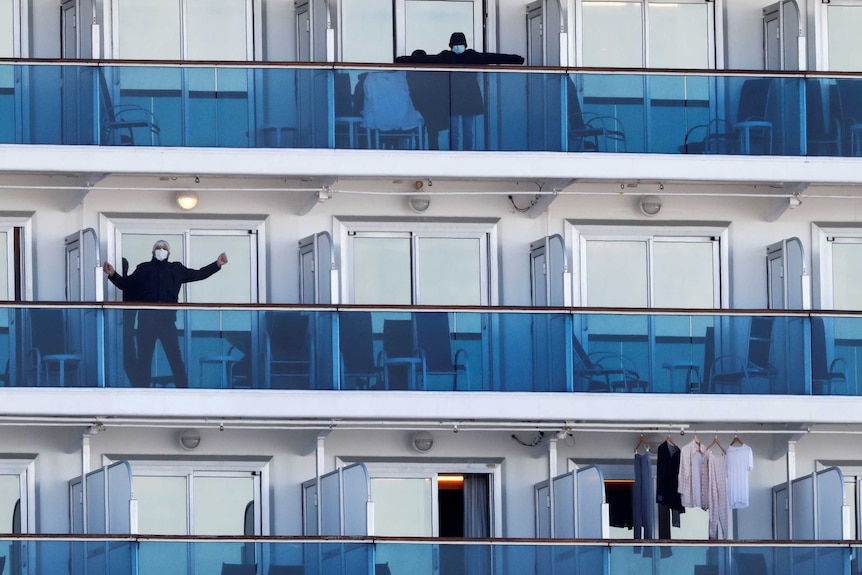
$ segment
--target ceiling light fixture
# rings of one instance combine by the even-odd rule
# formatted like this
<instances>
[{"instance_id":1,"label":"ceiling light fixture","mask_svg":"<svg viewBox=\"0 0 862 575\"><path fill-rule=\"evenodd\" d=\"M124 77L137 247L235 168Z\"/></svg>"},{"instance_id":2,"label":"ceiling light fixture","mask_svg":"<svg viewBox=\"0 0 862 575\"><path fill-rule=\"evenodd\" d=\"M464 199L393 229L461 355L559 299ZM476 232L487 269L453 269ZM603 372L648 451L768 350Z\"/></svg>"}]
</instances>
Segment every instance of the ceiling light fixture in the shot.
<instances>
[{"instance_id":1,"label":"ceiling light fixture","mask_svg":"<svg viewBox=\"0 0 862 575\"><path fill-rule=\"evenodd\" d=\"M409 206L412 211L419 214L426 212L430 206L430 197L426 195L410 195L408 202Z\"/></svg>"},{"instance_id":2,"label":"ceiling light fixture","mask_svg":"<svg viewBox=\"0 0 862 575\"><path fill-rule=\"evenodd\" d=\"M177 193L176 202L179 207L184 210L192 210L198 205L198 195L193 191L181 191Z\"/></svg>"},{"instance_id":3,"label":"ceiling light fixture","mask_svg":"<svg viewBox=\"0 0 862 575\"><path fill-rule=\"evenodd\" d=\"M645 215L649 217L656 216L660 211L662 207L661 197L652 195L642 197L639 203L640 211Z\"/></svg>"},{"instance_id":4,"label":"ceiling light fixture","mask_svg":"<svg viewBox=\"0 0 862 575\"><path fill-rule=\"evenodd\" d=\"M182 448L190 451L198 448L201 442L201 433L196 429L185 429L179 435L179 443Z\"/></svg>"}]
</instances>

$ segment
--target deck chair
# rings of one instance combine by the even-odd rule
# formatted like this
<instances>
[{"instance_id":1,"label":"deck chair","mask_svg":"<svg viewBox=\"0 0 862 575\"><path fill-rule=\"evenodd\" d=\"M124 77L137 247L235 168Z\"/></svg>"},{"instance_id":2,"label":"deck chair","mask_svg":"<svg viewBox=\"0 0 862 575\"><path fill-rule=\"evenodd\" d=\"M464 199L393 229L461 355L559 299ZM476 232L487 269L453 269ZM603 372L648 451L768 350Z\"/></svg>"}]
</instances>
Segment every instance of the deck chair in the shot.
<instances>
[{"instance_id":1,"label":"deck chair","mask_svg":"<svg viewBox=\"0 0 862 575\"><path fill-rule=\"evenodd\" d=\"M384 375L384 389L417 389L419 385L424 384L424 379L421 373L423 363L415 344L415 331L412 319L385 319L383 327L383 350L380 356L380 362Z\"/></svg>"},{"instance_id":2,"label":"deck chair","mask_svg":"<svg viewBox=\"0 0 862 575\"><path fill-rule=\"evenodd\" d=\"M150 111L136 104L125 104L115 105L112 100L112 95L109 88L104 69L100 68L97 72L101 104L101 115L99 145L160 145L160 130L155 117Z\"/></svg>"},{"instance_id":3,"label":"deck chair","mask_svg":"<svg viewBox=\"0 0 862 575\"><path fill-rule=\"evenodd\" d=\"M747 353L745 357L729 354L719 356L712 362L709 372L710 391L719 393L724 392L741 392L745 389L750 392L753 390L751 383L754 379L768 379L770 391L778 370L770 362L772 342L772 329L774 322L774 317L752 317L750 327Z\"/></svg>"},{"instance_id":4,"label":"deck chair","mask_svg":"<svg viewBox=\"0 0 862 575\"><path fill-rule=\"evenodd\" d=\"M428 388L427 376L441 376L452 377L452 390L458 390L458 372L463 372L464 385L467 390L471 389L470 379L469 362L467 351L463 349L456 349L453 356L452 339L449 322L449 315L445 312L418 312L414 314L416 331L418 352L422 362L422 375L423 387Z\"/></svg>"},{"instance_id":5,"label":"deck chair","mask_svg":"<svg viewBox=\"0 0 862 575\"><path fill-rule=\"evenodd\" d=\"M289 311L266 311L265 316L265 381L268 388L313 389L312 359L313 355L312 339L309 332L309 316L301 312Z\"/></svg>"},{"instance_id":6,"label":"deck chair","mask_svg":"<svg viewBox=\"0 0 862 575\"><path fill-rule=\"evenodd\" d=\"M840 95L836 86L825 83L818 79L809 79L805 81L806 105L806 125L807 155L812 156L818 155L825 156L842 156L842 147L841 122L842 118Z\"/></svg>"},{"instance_id":7,"label":"deck chair","mask_svg":"<svg viewBox=\"0 0 862 575\"><path fill-rule=\"evenodd\" d=\"M683 145L678 148L681 153L692 154L732 154L737 152L737 137L732 126L725 120L716 118L705 124L693 126L686 134Z\"/></svg>"},{"instance_id":8,"label":"deck chair","mask_svg":"<svg viewBox=\"0 0 862 575\"><path fill-rule=\"evenodd\" d=\"M251 564L223 563L222 566L221 575L256 575L256 564Z\"/></svg>"},{"instance_id":9,"label":"deck chair","mask_svg":"<svg viewBox=\"0 0 862 575\"><path fill-rule=\"evenodd\" d=\"M360 311L350 311L339 314L339 349L341 389L371 389L382 383L383 370L374 353L372 317L370 312Z\"/></svg>"},{"instance_id":10,"label":"deck chair","mask_svg":"<svg viewBox=\"0 0 862 575\"><path fill-rule=\"evenodd\" d=\"M369 71L363 84L364 97L361 115L363 119L362 126L368 130L368 145L377 149L384 147L399 149L424 149L424 122L420 113L416 110L410 97L405 71Z\"/></svg>"},{"instance_id":11,"label":"deck chair","mask_svg":"<svg viewBox=\"0 0 862 575\"><path fill-rule=\"evenodd\" d=\"M828 355L829 346L826 338L824 317L811 317L811 359L812 381L812 394L831 394L835 392L835 386L840 385L844 393L848 393L848 379L846 362L844 358L838 357L829 362Z\"/></svg>"},{"instance_id":12,"label":"deck chair","mask_svg":"<svg viewBox=\"0 0 862 575\"><path fill-rule=\"evenodd\" d=\"M31 346L27 354L29 371L34 377L36 387L43 386L51 386L51 374L56 374L58 387L66 387L66 375L72 371L80 378L80 366L82 359L80 352L74 349L70 342L67 319L63 309L30 309L28 313L29 321Z\"/></svg>"},{"instance_id":13,"label":"deck chair","mask_svg":"<svg viewBox=\"0 0 862 575\"><path fill-rule=\"evenodd\" d=\"M768 118L768 106L771 87L773 82L773 78L752 78L744 80L740 93L736 122L734 126L739 138L741 154L772 154L773 123Z\"/></svg>"},{"instance_id":14,"label":"deck chair","mask_svg":"<svg viewBox=\"0 0 862 575\"><path fill-rule=\"evenodd\" d=\"M568 151L626 151L626 139L624 127L616 117L583 112L578 95L578 91L571 77L567 77L568 144Z\"/></svg>"},{"instance_id":15,"label":"deck chair","mask_svg":"<svg viewBox=\"0 0 862 575\"><path fill-rule=\"evenodd\" d=\"M581 345L577 338L573 336L572 340L575 359L575 364L573 372L575 383L574 387L576 391L647 391L649 382L640 377L632 360L622 355L601 351L588 354Z\"/></svg>"}]
</instances>

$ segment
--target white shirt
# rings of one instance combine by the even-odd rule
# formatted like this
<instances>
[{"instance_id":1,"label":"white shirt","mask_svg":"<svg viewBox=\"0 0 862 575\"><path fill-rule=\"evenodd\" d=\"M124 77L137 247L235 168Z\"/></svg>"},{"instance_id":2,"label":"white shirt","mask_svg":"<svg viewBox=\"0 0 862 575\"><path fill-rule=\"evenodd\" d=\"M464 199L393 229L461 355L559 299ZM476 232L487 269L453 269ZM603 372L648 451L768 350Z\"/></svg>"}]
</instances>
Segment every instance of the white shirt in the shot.
<instances>
[{"instance_id":1,"label":"white shirt","mask_svg":"<svg viewBox=\"0 0 862 575\"><path fill-rule=\"evenodd\" d=\"M727 479L727 492L729 507L733 509L745 508L749 506L749 474L753 467L753 453L749 445L732 445L728 447L726 455Z\"/></svg>"}]
</instances>

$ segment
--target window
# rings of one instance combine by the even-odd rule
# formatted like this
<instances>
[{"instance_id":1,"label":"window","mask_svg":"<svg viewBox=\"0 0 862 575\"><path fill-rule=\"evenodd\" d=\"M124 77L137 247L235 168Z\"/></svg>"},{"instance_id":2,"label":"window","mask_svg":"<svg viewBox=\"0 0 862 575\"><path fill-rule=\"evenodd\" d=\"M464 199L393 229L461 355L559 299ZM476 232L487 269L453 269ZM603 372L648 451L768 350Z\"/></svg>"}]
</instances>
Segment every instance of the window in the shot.
<instances>
[{"instance_id":1,"label":"window","mask_svg":"<svg viewBox=\"0 0 862 575\"><path fill-rule=\"evenodd\" d=\"M190 462L143 459L130 459L133 478L133 498L137 500L138 518L138 533L158 535L257 536L269 534L268 518L268 461L200 461ZM238 543L213 549L196 546L152 546L141 550L139 561L142 569L146 567L158 570L158 566L168 563L176 566L194 564L197 572L219 572L222 563L255 563L253 546ZM166 560L166 554L175 555Z\"/></svg>"},{"instance_id":2,"label":"window","mask_svg":"<svg viewBox=\"0 0 862 575\"><path fill-rule=\"evenodd\" d=\"M147 2L139 2L135 0L114 0L115 57L125 59L156 60L224 60L249 61L254 59L252 15L256 7L251 0L151 0Z\"/></svg>"},{"instance_id":3,"label":"window","mask_svg":"<svg viewBox=\"0 0 862 575\"><path fill-rule=\"evenodd\" d=\"M491 305L497 304L496 275L496 220L479 222L460 221L433 223L410 221L376 222L342 217L339 222L344 274L342 290L348 303L400 305Z\"/></svg>"},{"instance_id":4,"label":"window","mask_svg":"<svg viewBox=\"0 0 862 575\"><path fill-rule=\"evenodd\" d=\"M670 308L717 309L727 306L727 231L725 226L682 226L592 225L588 223L568 222L567 234L573 247L575 276L574 295L575 305L615 308ZM673 371L660 368L665 362L679 361L679 343L692 350L691 342L704 345L707 328L714 325L714 317L682 315L642 316L602 315L585 317L575 325L575 335L587 352L604 351L625 356L635 363L632 368L652 382L652 391L673 391L678 387ZM700 365L703 355L689 358L692 365Z\"/></svg>"},{"instance_id":5,"label":"window","mask_svg":"<svg viewBox=\"0 0 862 575\"><path fill-rule=\"evenodd\" d=\"M580 0L583 15L577 26L580 43L577 50L579 66L600 67L709 69L715 68L714 3L689 0L671 2L648 0Z\"/></svg>"},{"instance_id":6,"label":"window","mask_svg":"<svg viewBox=\"0 0 862 575\"><path fill-rule=\"evenodd\" d=\"M470 0L395 0L394 6L392 0L364 0L360 2L341 2L341 48L340 61L353 62L375 62L388 63L393 61L394 56L410 54L414 49L422 49L430 55L448 49L449 36L454 32L461 31L467 36L469 47L482 52L484 44L483 33L482 2ZM380 27L392 22L392 27L387 30ZM395 51L393 55L393 39Z\"/></svg>"},{"instance_id":7,"label":"window","mask_svg":"<svg viewBox=\"0 0 862 575\"><path fill-rule=\"evenodd\" d=\"M857 71L862 69L862 40L859 36L858 31L862 25L862 7L857 0L833 0L827 5L820 6L825 9L826 19L827 47L825 69L832 71Z\"/></svg>"}]
</instances>

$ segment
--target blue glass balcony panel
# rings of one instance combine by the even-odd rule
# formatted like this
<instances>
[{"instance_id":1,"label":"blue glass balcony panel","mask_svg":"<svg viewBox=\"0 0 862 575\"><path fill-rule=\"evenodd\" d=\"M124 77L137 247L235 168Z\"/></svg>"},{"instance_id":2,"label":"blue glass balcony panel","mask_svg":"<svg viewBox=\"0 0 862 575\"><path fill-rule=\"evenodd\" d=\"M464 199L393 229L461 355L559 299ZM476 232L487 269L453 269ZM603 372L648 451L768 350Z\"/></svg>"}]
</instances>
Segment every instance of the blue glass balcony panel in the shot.
<instances>
[{"instance_id":1,"label":"blue glass balcony panel","mask_svg":"<svg viewBox=\"0 0 862 575\"><path fill-rule=\"evenodd\" d=\"M704 575L754 574L761 575L836 573L858 573L859 548L848 543L819 542L764 545L747 542L703 545L687 543L653 545L621 541L580 542L576 541L509 541L473 542L420 540L406 541L369 540L253 539L232 540L119 538L109 539L43 539L26 537L0 541L0 561L9 572L20 573L23 566L58 575L102 574L121 575L205 575L390 575L432 573L469 573L473 575L495 575L515 572L524 575L545 575L549 573L586 573L590 575Z\"/></svg>"},{"instance_id":2,"label":"blue glass balcony panel","mask_svg":"<svg viewBox=\"0 0 862 575\"><path fill-rule=\"evenodd\" d=\"M304 66L136 66L32 63L0 65L0 111L7 120L0 127L0 144L120 145L243 148L438 149L446 150L612 152L679 154L739 154L799 156L862 156L862 78L813 76L808 74L759 76L738 74L605 72L532 69L453 70L442 68L316 68ZM466 101L458 86L474 83L482 98Z\"/></svg>"},{"instance_id":3,"label":"blue glass balcony panel","mask_svg":"<svg viewBox=\"0 0 862 575\"><path fill-rule=\"evenodd\" d=\"M0 385L32 387L171 387L259 389L550 392L711 394L858 395L862 390L862 315L753 315L633 311L626 313L592 313L581 310L550 311L486 309L428 310L332 308L132 308L109 306L0 308Z\"/></svg>"}]
</instances>

